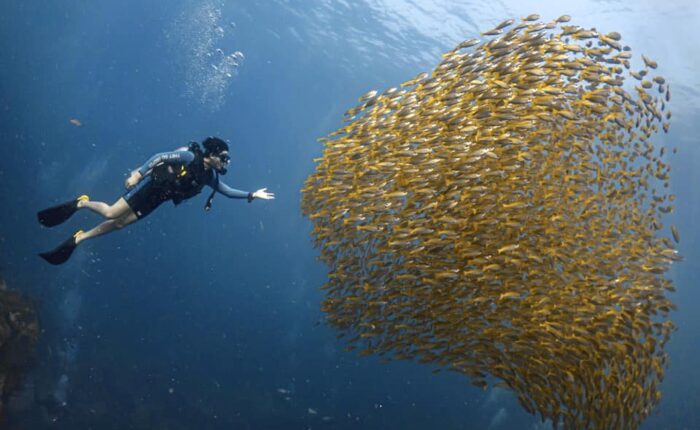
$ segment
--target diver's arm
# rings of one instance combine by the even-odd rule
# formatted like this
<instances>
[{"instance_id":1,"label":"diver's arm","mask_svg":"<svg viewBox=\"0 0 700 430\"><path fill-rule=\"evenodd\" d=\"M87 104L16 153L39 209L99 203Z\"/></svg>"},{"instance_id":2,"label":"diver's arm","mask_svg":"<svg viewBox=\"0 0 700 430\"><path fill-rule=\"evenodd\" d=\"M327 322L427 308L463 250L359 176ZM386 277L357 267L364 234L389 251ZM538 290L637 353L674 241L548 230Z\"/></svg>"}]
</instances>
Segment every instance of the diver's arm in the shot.
<instances>
[{"instance_id":1,"label":"diver's arm","mask_svg":"<svg viewBox=\"0 0 700 430\"><path fill-rule=\"evenodd\" d=\"M266 200L274 199L274 193L269 193L265 187L254 192L247 192L239 190L234 189L230 187L221 181L217 178L213 178L211 182L215 182L214 186L215 185L214 189L220 193L225 195L230 198L246 198L250 204L254 199L259 198Z\"/></svg>"},{"instance_id":2,"label":"diver's arm","mask_svg":"<svg viewBox=\"0 0 700 430\"><path fill-rule=\"evenodd\" d=\"M189 163L193 161L195 157L191 151L185 150L178 150L176 151L159 153L150 158L147 162L137 169L138 173L143 177L150 170L155 166L161 163L173 164L174 163Z\"/></svg>"},{"instance_id":3,"label":"diver's arm","mask_svg":"<svg viewBox=\"0 0 700 430\"><path fill-rule=\"evenodd\" d=\"M186 150L176 150L176 151L160 153L156 154L140 167L132 172L126 181L125 186L128 189L132 188L155 166L161 163L166 163L170 164L175 163L189 163L194 160L195 157L193 153L183 148Z\"/></svg>"},{"instance_id":4,"label":"diver's arm","mask_svg":"<svg viewBox=\"0 0 700 430\"><path fill-rule=\"evenodd\" d=\"M250 203L254 198L253 193L235 189L230 187L218 178L218 175L214 174L211 179L208 185L215 190L220 193L230 198L241 199L247 199Z\"/></svg>"}]
</instances>

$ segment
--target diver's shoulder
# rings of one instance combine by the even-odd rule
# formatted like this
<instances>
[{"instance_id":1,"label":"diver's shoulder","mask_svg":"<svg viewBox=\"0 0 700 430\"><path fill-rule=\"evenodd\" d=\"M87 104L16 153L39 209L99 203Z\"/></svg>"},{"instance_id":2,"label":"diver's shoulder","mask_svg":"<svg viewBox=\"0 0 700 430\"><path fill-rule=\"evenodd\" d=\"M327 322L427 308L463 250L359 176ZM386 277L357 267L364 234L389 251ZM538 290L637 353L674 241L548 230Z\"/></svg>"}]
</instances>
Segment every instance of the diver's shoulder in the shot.
<instances>
[{"instance_id":1,"label":"diver's shoulder","mask_svg":"<svg viewBox=\"0 0 700 430\"><path fill-rule=\"evenodd\" d=\"M175 160L179 161L190 162L195 159L195 155L189 148L185 147L181 147L166 153L161 154L162 158L175 161Z\"/></svg>"}]
</instances>

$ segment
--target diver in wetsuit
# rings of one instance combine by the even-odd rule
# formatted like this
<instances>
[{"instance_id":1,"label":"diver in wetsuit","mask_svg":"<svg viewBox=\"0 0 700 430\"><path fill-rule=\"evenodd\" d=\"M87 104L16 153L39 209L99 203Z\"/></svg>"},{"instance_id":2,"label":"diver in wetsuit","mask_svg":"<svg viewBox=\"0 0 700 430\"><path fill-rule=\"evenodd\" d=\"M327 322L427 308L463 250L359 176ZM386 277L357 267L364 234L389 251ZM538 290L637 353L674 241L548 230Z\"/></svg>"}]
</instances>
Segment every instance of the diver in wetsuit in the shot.
<instances>
[{"instance_id":1,"label":"diver in wetsuit","mask_svg":"<svg viewBox=\"0 0 700 430\"><path fill-rule=\"evenodd\" d=\"M99 236L124 227L146 216L164 202L170 200L176 205L200 193L205 184L213 189L205 205L205 210L210 210L213 196L218 192L230 198L245 199L250 202L257 198L266 200L274 199L274 195L263 188L253 192L246 192L231 188L220 180L219 175L225 175L230 159L226 142L216 137L207 137L201 146L195 141L188 146L171 152L156 154L138 169L132 171L125 184L128 191L112 205L101 202L93 201L86 195L54 207L46 209L38 213L39 223L50 227L60 224L72 216L78 209L87 208L108 219L87 232L80 230L53 250L39 255L51 264L57 265L66 262L78 244L87 239Z\"/></svg>"}]
</instances>

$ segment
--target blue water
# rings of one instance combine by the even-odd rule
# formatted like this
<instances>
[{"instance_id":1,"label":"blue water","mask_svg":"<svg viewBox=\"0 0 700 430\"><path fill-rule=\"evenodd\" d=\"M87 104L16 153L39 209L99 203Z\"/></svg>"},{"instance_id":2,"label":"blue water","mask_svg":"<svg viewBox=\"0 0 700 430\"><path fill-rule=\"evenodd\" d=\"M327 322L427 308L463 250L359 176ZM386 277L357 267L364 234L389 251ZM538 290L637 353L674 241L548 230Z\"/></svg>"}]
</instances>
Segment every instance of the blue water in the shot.
<instances>
[{"instance_id":1,"label":"blue water","mask_svg":"<svg viewBox=\"0 0 700 430\"><path fill-rule=\"evenodd\" d=\"M672 191L678 196L676 210L669 218L681 231L680 250L687 260L672 269L679 309L672 317L679 327L668 347L672 360L662 387L663 400L643 425L644 429L700 429L700 371L696 365L700 350L700 293L696 291L699 230L693 225L699 214L697 125L700 90L700 45L696 44L700 7L696 0L626 2L618 0L537 1L281 0L258 2L212 0L78 1L42 2L7 0L0 5L0 182L0 270L10 284L37 299L44 328L34 369L10 405L6 427L18 429L388 429L538 429L547 427L523 411L508 391L476 389L462 376L448 372L433 375L430 367L409 363L379 364L378 359L341 351L345 345L322 321L320 305L326 273L308 236L311 223L300 215L300 189L323 147L315 140L341 126L342 114L367 90L389 88L435 66L442 52L507 18L539 13L545 21L570 13L574 24L621 32L637 57L643 53L657 60L673 91L671 132L655 142L680 149L673 161ZM47 266L35 253L52 248L79 228L90 228L100 220L86 211L51 231L37 225L35 211L82 193L111 203L121 195L126 174L156 152L172 149L212 134L229 139L233 161L226 181L233 187L250 191L267 186L278 197L273 201L215 200L211 213L203 212L204 195L173 208L169 203L130 228L82 244L67 265ZM238 51L245 55L237 67L223 57Z\"/></svg>"}]
</instances>

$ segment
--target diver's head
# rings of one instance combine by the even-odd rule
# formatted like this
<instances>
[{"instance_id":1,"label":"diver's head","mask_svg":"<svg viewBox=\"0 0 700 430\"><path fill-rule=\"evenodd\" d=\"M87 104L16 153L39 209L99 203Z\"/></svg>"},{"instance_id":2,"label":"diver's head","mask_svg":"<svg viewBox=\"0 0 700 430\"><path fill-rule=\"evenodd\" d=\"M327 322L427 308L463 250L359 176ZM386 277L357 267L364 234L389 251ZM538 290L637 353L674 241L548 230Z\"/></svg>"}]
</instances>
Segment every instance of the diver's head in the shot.
<instances>
[{"instance_id":1,"label":"diver's head","mask_svg":"<svg viewBox=\"0 0 700 430\"><path fill-rule=\"evenodd\" d=\"M230 161L228 143L217 137L208 137L203 141L204 153L204 157L209 159L209 165L221 174L227 174L227 167Z\"/></svg>"}]
</instances>

